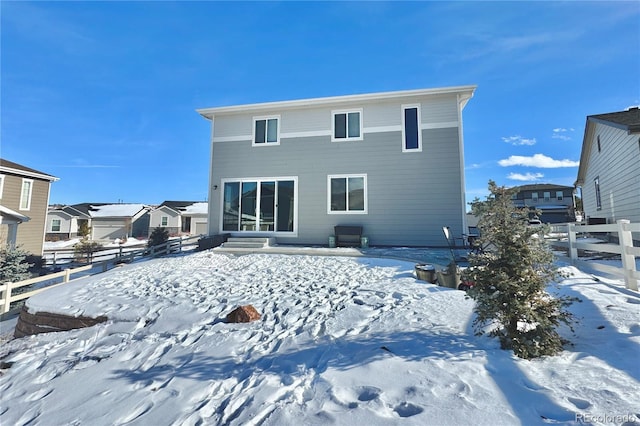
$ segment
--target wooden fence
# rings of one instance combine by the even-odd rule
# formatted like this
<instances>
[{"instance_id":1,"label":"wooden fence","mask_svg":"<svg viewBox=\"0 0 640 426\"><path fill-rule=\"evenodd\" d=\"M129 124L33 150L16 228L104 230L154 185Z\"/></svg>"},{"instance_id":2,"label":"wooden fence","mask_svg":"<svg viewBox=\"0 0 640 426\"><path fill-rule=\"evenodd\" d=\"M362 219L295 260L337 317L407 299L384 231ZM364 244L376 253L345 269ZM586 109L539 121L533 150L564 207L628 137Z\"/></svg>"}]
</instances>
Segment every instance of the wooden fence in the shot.
<instances>
[{"instance_id":1,"label":"wooden fence","mask_svg":"<svg viewBox=\"0 0 640 426\"><path fill-rule=\"evenodd\" d=\"M200 236L183 239L172 239L161 245L132 250L121 247L113 253L93 256L89 265L66 269L62 271L14 283L5 283L0 286L0 315L9 312L12 303L26 299L45 290L97 273L104 272L123 262L130 262L137 259L181 252L189 247L197 246ZM33 285L39 287L26 292L15 294L13 290ZM95 260L105 257L109 257L99 261ZM71 279L75 274L76 278Z\"/></svg>"},{"instance_id":2,"label":"wooden fence","mask_svg":"<svg viewBox=\"0 0 640 426\"><path fill-rule=\"evenodd\" d=\"M558 257L580 268L593 270L624 277L626 288L637 291L640 281L640 273L636 266L636 258L640 256L640 247L633 246L633 233L640 233L640 223L631 223L627 220L618 220L616 224L596 225L568 224L561 226L556 225L554 231L567 233L567 240L549 241L553 247L565 249L568 255ZM621 256L622 268L597 262L593 260L587 261L585 257L593 258L596 253L617 255ZM579 237L589 236L597 234L618 238L609 238L600 242ZM617 239L618 243L612 243L608 241Z\"/></svg>"}]
</instances>

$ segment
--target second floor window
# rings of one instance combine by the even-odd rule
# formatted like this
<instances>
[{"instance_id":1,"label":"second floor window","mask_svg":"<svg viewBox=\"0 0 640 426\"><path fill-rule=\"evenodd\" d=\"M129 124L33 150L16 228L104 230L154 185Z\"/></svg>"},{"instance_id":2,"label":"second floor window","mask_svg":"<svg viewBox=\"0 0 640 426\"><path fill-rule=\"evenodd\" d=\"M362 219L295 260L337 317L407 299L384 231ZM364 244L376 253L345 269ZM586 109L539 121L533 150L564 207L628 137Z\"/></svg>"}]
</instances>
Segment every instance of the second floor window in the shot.
<instances>
[{"instance_id":1,"label":"second floor window","mask_svg":"<svg viewBox=\"0 0 640 426\"><path fill-rule=\"evenodd\" d=\"M166 216L162 216L161 219L161 226L166 227L168 224L168 217Z\"/></svg>"},{"instance_id":2,"label":"second floor window","mask_svg":"<svg viewBox=\"0 0 640 426\"><path fill-rule=\"evenodd\" d=\"M563 192L561 191L557 191L556 194L557 201L563 201Z\"/></svg>"},{"instance_id":3,"label":"second floor window","mask_svg":"<svg viewBox=\"0 0 640 426\"><path fill-rule=\"evenodd\" d=\"M279 144L279 117L275 116L273 117L258 117L254 118L254 129L253 144L254 146L277 145Z\"/></svg>"},{"instance_id":4,"label":"second floor window","mask_svg":"<svg viewBox=\"0 0 640 426\"><path fill-rule=\"evenodd\" d=\"M537 192L533 192L531 195L532 202L537 203L538 201L538 194Z\"/></svg>"},{"instance_id":5,"label":"second floor window","mask_svg":"<svg viewBox=\"0 0 640 426\"><path fill-rule=\"evenodd\" d=\"M30 210L32 192L33 180L27 179L23 179L22 182L21 194L20 203L20 210Z\"/></svg>"},{"instance_id":6,"label":"second floor window","mask_svg":"<svg viewBox=\"0 0 640 426\"><path fill-rule=\"evenodd\" d=\"M51 230L53 232L60 232L61 226L61 220L59 219L52 219L52 223Z\"/></svg>"},{"instance_id":7,"label":"second floor window","mask_svg":"<svg viewBox=\"0 0 640 426\"><path fill-rule=\"evenodd\" d=\"M545 192L543 193L544 197L544 201L546 202L549 202L551 198L550 193L551 192Z\"/></svg>"},{"instance_id":8,"label":"second floor window","mask_svg":"<svg viewBox=\"0 0 640 426\"><path fill-rule=\"evenodd\" d=\"M403 147L403 152L409 152L413 151L418 152L422 150L422 145L420 125L420 112L419 105L403 105L402 110L402 115Z\"/></svg>"},{"instance_id":9,"label":"second floor window","mask_svg":"<svg viewBox=\"0 0 640 426\"><path fill-rule=\"evenodd\" d=\"M358 109L353 111L333 111L333 126L332 141L358 140L362 140L362 112Z\"/></svg>"}]
</instances>

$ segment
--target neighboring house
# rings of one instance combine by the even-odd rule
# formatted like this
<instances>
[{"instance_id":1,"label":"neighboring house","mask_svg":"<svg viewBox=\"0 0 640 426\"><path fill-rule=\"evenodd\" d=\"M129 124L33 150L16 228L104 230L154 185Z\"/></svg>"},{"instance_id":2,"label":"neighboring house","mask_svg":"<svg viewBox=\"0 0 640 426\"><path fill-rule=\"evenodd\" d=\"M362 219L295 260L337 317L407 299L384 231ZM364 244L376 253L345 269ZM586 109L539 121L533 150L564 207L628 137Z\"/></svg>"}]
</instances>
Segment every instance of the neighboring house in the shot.
<instances>
[{"instance_id":1,"label":"neighboring house","mask_svg":"<svg viewBox=\"0 0 640 426\"><path fill-rule=\"evenodd\" d=\"M620 219L627 219L633 222L640 222L640 110L636 107L625 111L587 116L576 186L581 188L583 207L587 223L614 223Z\"/></svg>"},{"instance_id":2,"label":"neighboring house","mask_svg":"<svg viewBox=\"0 0 640 426\"><path fill-rule=\"evenodd\" d=\"M513 202L516 207L528 207L531 209L539 210L541 213L538 218L542 223L566 223L575 221L574 188L570 186L566 186L551 184L530 184L516 187L518 191L512 198Z\"/></svg>"},{"instance_id":3,"label":"neighboring house","mask_svg":"<svg viewBox=\"0 0 640 426\"><path fill-rule=\"evenodd\" d=\"M455 235L466 233L462 110L473 95L476 86L461 86L287 101L200 109L199 113L212 122L208 234L228 233L234 236L253 236L276 237L279 242L301 244L326 244L336 225L360 225L372 245L445 246L442 226L449 226Z\"/></svg>"},{"instance_id":4,"label":"neighboring house","mask_svg":"<svg viewBox=\"0 0 640 426\"><path fill-rule=\"evenodd\" d=\"M207 226L208 202L180 201L166 201L150 212L150 232L157 227L165 227L171 236L182 235L194 235L207 234Z\"/></svg>"},{"instance_id":5,"label":"neighboring house","mask_svg":"<svg viewBox=\"0 0 640 426\"><path fill-rule=\"evenodd\" d=\"M60 206L49 209L47 216L46 241L53 241L66 240L78 237L80 228L84 221L90 227L91 218L89 214L76 209L71 206Z\"/></svg>"},{"instance_id":6,"label":"neighboring house","mask_svg":"<svg viewBox=\"0 0 640 426\"><path fill-rule=\"evenodd\" d=\"M53 231L56 220L62 220L66 217L62 212L74 217L77 225L74 229L72 217L69 221L70 238L73 238L73 232L77 234L77 230L82 220L87 220L91 229L90 240L106 240L123 239L128 237L141 238L148 238L150 207L142 204L117 204L95 203L82 203L69 206L53 211L48 220L49 230Z\"/></svg>"},{"instance_id":7,"label":"neighboring house","mask_svg":"<svg viewBox=\"0 0 640 426\"><path fill-rule=\"evenodd\" d=\"M18 247L36 256L42 256L44 242L46 217L49 200L51 183L59 179L56 177L4 159L0 159L0 245Z\"/></svg>"}]
</instances>

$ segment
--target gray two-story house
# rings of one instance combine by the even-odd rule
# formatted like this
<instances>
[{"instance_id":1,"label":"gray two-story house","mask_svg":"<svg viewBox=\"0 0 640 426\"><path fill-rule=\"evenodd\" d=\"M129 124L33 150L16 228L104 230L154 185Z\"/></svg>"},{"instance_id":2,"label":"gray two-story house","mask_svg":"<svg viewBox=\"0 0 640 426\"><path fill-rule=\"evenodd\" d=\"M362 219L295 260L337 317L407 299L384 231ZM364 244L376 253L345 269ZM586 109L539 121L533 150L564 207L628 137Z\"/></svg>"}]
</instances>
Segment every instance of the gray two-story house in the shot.
<instances>
[{"instance_id":1,"label":"gray two-story house","mask_svg":"<svg viewBox=\"0 0 640 426\"><path fill-rule=\"evenodd\" d=\"M538 211L539 215L538 219L544 223L565 223L575 221L574 188L570 186L566 186L553 184L530 184L516 187L517 191L512 198L513 202L516 207L527 207L534 211Z\"/></svg>"},{"instance_id":2,"label":"gray two-story house","mask_svg":"<svg viewBox=\"0 0 640 426\"><path fill-rule=\"evenodd\" d=\"M466 229L462 110L474 93L476 86L454 87L389 92L206 108L197 111L212 124L208 225L208 234L228 233L235 237L248 236L275 237L280 244L326 244L336 225L360 225L372 245L441 246L446 245L441 227L449 226L454 234L464 234Z\"/></svg>"}]
</instances>

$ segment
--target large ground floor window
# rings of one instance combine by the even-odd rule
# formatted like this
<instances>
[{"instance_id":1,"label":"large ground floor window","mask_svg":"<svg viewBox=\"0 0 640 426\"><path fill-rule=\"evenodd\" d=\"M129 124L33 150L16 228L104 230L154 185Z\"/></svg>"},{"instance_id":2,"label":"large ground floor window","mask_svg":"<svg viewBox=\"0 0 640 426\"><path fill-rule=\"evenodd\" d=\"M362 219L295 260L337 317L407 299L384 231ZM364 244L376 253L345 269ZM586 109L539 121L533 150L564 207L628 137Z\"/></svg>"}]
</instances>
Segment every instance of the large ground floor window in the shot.
<instances>
[{"instance_id":1,"label":"large ground floor window","mask_svg":"<svg viewBox=\"0 0 640 426\"><path fill-rule=\"evenodd\" d=\"M285 178L233 179L223 180L222 230L236 232L296 232L297 190L297 178L293 177Z\"/></svg>"}]
</instances>

